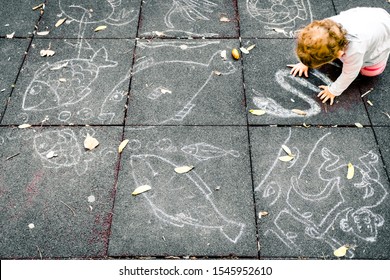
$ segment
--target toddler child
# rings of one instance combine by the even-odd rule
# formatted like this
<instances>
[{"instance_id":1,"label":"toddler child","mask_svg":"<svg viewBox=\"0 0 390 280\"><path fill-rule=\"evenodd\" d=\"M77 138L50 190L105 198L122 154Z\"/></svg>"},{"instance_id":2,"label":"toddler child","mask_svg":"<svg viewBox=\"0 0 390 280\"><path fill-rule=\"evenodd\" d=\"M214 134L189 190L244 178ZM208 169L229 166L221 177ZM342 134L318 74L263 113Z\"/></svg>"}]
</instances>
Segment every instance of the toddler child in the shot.
<instances>
[{"instance_id":1,"label":"toddler child","mask_svg":"<svg viewBox=\"0 0 390 280\"><path fill-rule=\"evenodd\" d=\"M340 95L353 81L360 74L366 76L375 76L381 74L385 69L390 51L390 14L382 8L376 8L358 7L342 12L338 15L322 20L314 21L299 31L297 38L297 45L296 52L300 62L296 64L287 66L292 67L291 74L294 76L304 74L307 78L309 68L316 68L322 65L330 62L338 58L343 62L342 72L335 82L328 86L320 85L321 91L318 95L324 104L329 100L332 106L335 97Z\"/></svg>"}]
</instances>

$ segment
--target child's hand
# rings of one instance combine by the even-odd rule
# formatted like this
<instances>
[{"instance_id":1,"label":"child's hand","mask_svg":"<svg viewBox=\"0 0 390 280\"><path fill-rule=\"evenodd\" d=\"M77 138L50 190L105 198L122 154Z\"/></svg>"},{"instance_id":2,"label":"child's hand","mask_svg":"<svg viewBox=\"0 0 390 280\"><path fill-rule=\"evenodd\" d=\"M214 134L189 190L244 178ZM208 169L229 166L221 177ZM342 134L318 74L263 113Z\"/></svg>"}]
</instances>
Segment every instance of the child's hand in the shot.
<instances>
[{"instance_id":1,"label":"child's hand","mask_svg":"<svg viewBox=\"0 0 390 280\"><path fill-rule=\"evenodd\" d=\"M304 77L308 77L308 73L309 67L300 62L301 63L294 64L290 64L286 66L291 67L292 67L292 70L290 72L294 77L298 74L301 77L303 73L306 76Z\"/></svg>"},{"instance_id":2,"label":"child's hand","mask_svg":"<svg viewBox=\"0 0 390 280\"><path fill-rule=\"evenodd\" d=\"M317 96L318 98L319 96L322 101L322 103L326 103L326 101L330 100L330 105L333 105L334 99L336 96L332 94L329 90L328 86L324 86L322 85L318 87L322 89L322 90Z\"/></svg>"}]
</instances>

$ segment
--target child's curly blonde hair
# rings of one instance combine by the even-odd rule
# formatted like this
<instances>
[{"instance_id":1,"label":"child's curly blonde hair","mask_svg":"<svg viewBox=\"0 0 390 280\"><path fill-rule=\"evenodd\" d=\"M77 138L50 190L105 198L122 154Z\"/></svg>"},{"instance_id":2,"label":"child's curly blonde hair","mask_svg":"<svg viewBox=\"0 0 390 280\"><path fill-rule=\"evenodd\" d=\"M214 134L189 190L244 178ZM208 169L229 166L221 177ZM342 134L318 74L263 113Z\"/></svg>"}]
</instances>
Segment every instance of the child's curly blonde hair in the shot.
<instances>
[{"instance_id":1,"label":"child's curly blonde hair","mask_svg":"<svg viewBox=\"0 0 390 280\"><path fill-rule=\"evenodd\" d=\"M347 32L343 29L341 25L330 19L320 20L314 21L301 30L299 32L297 38L297 45L296 52L299 59L302 63L311 68L315 68L332 61L338 57L339 51L344 51L348 43L346 36Z\"/></svg>"}]
</instances>

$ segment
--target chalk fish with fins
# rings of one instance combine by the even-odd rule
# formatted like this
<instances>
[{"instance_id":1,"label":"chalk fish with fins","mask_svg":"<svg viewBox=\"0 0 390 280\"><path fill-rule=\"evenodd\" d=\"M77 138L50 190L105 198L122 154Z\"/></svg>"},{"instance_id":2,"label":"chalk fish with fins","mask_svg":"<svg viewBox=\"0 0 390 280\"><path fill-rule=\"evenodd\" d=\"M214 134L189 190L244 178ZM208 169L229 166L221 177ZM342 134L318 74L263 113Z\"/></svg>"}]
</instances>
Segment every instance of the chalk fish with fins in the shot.
<instances>
[{"instance_id":1,"label":"chalk fish with fins","mask_svg":"<svg viewBox=\"0 0 390 280\"><path fill-rule=\"evenodd\" d=\"M236 243L241 236L243 232L245 225L241 223L233 221L227 218L218 210L210 196L212 192L201 178L194 171L184 174L178 174L173 170L178 166L166 159L155 155L143 154L145 155L133 155L130 160L133 177L137 186L146 185L151 186L151 191L141 194L147 201L152 209L154 214L160 219L170 224L178 227L191 226L195 227L219 230L229 241Z\"/></svg>"},{"instance_id":2,"label":"chalk fish with fins","mask_svg":"<svg viewBox=\"0 0 390 280\"><path fill-rule=\"evenodd\" d=\"M221 157L228 155L230 155L234 157L239 157L239 152L234 150L227 151L217 147L211 145L206 143L195 143L197 144L192 144L185 146L181 149L184 153L191 155L197 159L201 161L209 160L209 159Z\"/></svg>"},{"instance_id":3,"label":"chalk fish with fins","mask_svg":"<svg viewBox=\"0 0 390 280\"><path fill-rule=\"evenodd\" d=\"M101 68L112 67L117 67L117 62L108 60L107 50L103 47L95 53L91 59L82 59L78 58L59 61L52 64L47 63L36 72L33 79L25 91L22 104L22 108L27 111L43 111L74 104L82 100L91 93L90 87L97 78Z\"/></svg>"}]
</instances>

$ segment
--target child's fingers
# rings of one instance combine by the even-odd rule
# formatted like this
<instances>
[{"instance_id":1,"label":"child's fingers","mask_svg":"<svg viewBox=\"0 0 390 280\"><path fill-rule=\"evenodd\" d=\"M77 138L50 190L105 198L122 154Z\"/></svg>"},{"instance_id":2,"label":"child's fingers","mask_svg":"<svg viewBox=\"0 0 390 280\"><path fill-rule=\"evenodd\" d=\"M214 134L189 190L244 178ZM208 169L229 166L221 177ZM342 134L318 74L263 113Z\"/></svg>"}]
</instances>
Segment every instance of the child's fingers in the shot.
<instances>
[{"instance_id":1,"label":"child's fingers","mask_svg":"<svg viewBox=\"0 0 390 280\"><path fill-rule=\"evenodd\" d=\"M291 68L295 67L296 64L287 64L287 67L293 67Z\"/></svg>"}]
</instances>

